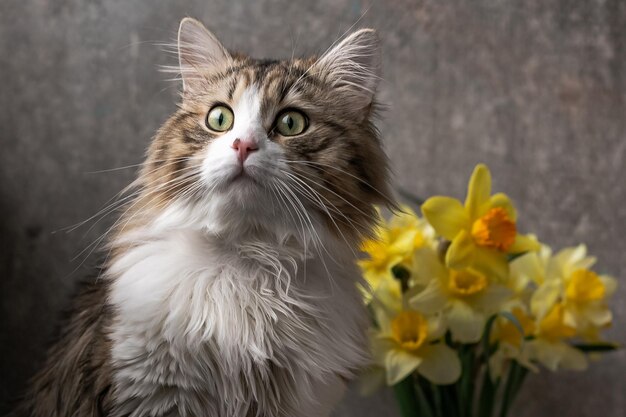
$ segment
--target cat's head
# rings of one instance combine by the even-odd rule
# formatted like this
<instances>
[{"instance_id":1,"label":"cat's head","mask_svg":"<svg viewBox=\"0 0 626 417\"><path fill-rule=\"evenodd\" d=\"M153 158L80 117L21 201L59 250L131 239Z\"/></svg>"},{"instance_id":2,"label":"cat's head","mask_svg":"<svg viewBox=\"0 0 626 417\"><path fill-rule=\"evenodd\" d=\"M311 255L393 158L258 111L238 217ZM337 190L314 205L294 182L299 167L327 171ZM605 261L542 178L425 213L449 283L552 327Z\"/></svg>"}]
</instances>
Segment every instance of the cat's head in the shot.
<instances>
[{"instance_id":1,"label":"cat's head","mask_svg":"<svg viewBox=\"0 0 626 417\"><path fill-rule=\"evenodd\" d=\"M166 223L198 227L222 234L254 233L269 230L297 236L321 233L312 229L322 226L331 234L356 239L369 230L376 215L373 204L389 202L387 164L373 121L375 106L374 95L379 81L380 59L379 41L373 29L365 29L354 32L319 57L284 60L260 60L229 53L216 38L198 21L187 18L181 22L178 41L179 70L182 80L182 101L179 109L160 130L149 150L148 159L140 179L145 189L144 200L159 203Z\"/></svg>"}]
</instances>

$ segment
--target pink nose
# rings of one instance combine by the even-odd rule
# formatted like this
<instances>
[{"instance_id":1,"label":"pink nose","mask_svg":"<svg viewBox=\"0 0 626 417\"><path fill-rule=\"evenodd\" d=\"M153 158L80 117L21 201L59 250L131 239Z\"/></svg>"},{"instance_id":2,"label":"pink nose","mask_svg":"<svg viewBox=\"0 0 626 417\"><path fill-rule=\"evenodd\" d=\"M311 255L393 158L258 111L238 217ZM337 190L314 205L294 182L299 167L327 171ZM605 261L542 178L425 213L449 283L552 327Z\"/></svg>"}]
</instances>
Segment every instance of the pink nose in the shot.
<instances>
[{"instance_id":1,"label":"pink nose","mask_svg":"<svg viewBox=\"0 0 626 417\"><path fill-rule=\"evenodd\" d=\"M249 154L257 150L258 150L258 146L255 142L247 140L242 140L238 138L233 141L232 148L236 151L239 161L243 163L247 158Z\"/></svg>"}]
</instances>

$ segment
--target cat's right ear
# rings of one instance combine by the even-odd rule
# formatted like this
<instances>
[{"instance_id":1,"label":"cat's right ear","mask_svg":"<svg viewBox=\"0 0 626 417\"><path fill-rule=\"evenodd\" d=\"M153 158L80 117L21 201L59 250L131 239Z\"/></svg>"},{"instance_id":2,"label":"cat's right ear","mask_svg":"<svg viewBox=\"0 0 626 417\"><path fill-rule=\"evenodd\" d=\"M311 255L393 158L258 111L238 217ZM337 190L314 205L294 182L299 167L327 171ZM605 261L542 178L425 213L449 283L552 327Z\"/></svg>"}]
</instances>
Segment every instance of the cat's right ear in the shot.
<instances>
[{"instance_id":1,"label":"cat's right ear","mask_svg":"<svg viewBox=\"0 0 626 417\"><path fill-rule=\"evenodd\" d=\"M360 29L347 37L321 56L312 67L311 72L323 78L326 82L335 87L337 94L350 101L349 107L358 110L359 116L364 116L369 113L361 111L371 107L380 79L381 55L379 38L373 29Z\"/></svg>"},{"instance_id":2,"label":"cat's right ear","mask_svg":"<svg viewBox=\"0 0 626 417\"><path fill-rule=\"evenodd\" d=\"M180 72L183 84L183 91L189 91L198 88L205 75L218 71L229 65L233 58L218 40L203 24L196 20L188 17L182 20L179 27L178 36L178 52Z\"/></svg>"}]
</instances>

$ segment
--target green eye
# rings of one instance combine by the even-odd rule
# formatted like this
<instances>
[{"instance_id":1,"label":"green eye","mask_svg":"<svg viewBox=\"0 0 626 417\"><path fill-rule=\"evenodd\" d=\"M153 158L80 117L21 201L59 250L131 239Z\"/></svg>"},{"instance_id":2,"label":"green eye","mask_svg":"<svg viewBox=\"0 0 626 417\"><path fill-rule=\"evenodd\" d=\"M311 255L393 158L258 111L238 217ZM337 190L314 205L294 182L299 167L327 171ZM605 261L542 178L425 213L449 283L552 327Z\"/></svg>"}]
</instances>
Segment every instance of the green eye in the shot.
<instances>
[{"instance_id":1,"label":"green eye","mask_svg":"<svg viewBox=\"0 0 626 417\"><path fill-rule=\"evenodd\" d=\"M210 110L206 118L206 126L211 130L219 132L223 132L230 129L233 125L234 119L234 115L232 111L227 107L222 105L217 105Z\"/></svg>"},{"instance_id":2,"label":"green eye","mask_svg":"<svg viewBox=\"0 0 626 417\"><path fill-rule=\"evenodd\" d=\"M298 111L294 110L289 110L282 113L278 116L276 124L276 128L279 133L284 136L293 136L298 135L304 132L308 126L308 122L306 116L302 113Z\"/></svg>"}]
</instances>

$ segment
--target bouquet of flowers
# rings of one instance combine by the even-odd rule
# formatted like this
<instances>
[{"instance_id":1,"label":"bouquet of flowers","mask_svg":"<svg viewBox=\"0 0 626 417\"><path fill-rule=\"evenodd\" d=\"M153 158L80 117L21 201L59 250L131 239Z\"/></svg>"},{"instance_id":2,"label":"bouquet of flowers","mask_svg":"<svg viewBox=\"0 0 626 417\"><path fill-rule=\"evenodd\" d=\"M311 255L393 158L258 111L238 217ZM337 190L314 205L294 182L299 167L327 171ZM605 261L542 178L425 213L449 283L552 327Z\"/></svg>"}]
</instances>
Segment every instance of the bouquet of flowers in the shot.
<instances>
[{"instance_id":1,"label":"bouquet of flowers","mask_svg":"<svg viewBox=\"0 0 626 417\"><path fill-rule=\"evenodd\" d=\"M383 384L393 387L403 416L446 417L505 417L528 372L538 372L540 367L555 371L562 369L585 370L590 356L615 349L615 345L602 340L600 332L612 323L612 315L606 301L616 290L616 279L593 271L595 258L588 255L584 244L555 252L532 235L520 234L517 228L517 212L509 197L501 193L491 194L491 174L485 165L478 165L472 174L464 203L450 197L438 196L429 199L421 205L422 218L406 206L388 221L381 220L373 239L364 242L362 249L367 256L358 263L370 288L362 292L372 316L371 345L374 364L362 377L362 390L369 393Z\"/></svg>"}]
</instances>

